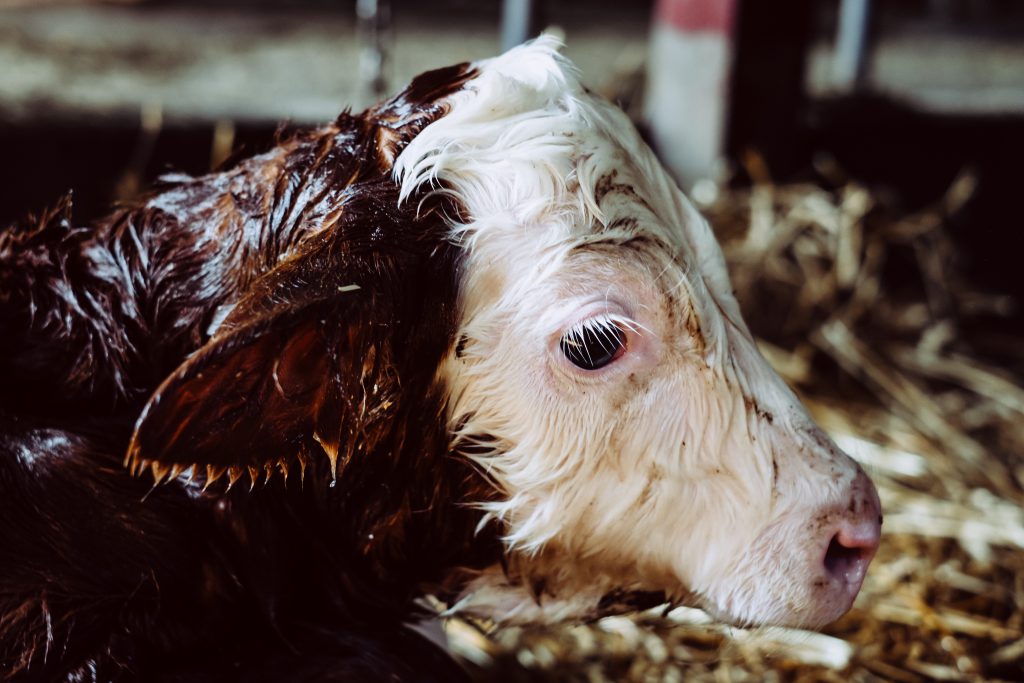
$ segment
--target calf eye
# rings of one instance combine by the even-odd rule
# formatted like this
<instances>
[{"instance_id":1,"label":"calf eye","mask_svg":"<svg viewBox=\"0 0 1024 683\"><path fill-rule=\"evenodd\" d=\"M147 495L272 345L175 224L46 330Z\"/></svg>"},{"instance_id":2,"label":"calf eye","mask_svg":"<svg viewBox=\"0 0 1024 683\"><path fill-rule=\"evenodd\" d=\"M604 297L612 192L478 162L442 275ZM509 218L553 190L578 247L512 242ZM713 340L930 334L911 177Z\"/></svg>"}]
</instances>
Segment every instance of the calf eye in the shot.
<instances>
[{"instance_id":1,"label":"calf eye","mask_svg":"<svg viewBox=\"0 0 1024 683\"><path fill-rule=\"evenodd\" d=\"M582 369L593 370L606 366L621 356L625 349L626 339L625 332L616 324L607 320L589 320L567 331L560 341L560 348L568 360Z\"/></svg>"}]
</instances>

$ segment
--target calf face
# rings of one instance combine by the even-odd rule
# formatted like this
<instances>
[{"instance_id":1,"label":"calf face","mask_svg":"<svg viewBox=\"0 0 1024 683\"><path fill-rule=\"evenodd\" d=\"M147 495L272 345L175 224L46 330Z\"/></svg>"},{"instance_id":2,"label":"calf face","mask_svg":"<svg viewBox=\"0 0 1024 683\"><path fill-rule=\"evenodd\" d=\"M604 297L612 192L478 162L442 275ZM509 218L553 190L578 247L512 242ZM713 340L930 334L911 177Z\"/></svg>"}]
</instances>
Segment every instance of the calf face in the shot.
<instances>
[{"instance_id":1,"label":"calf face","mask_svg":"<svg viewBox=\"0 0 1024 683\"><path fill-rule=\"evenodd\" d=\"M874 488L859 467L832 444L758 352L732 295L724 261L708 225L672 182L622 113L584 89L552 40L543 38L494 59L421 77L399 98L363 116L358 150L374 162L352 174L325 227L313 227L292 250L278 255L239 299L218 301L229 314L210 341L161 385L141 415L127 460L132 469L151 468L159 479L188 467L209 483L305 468L314 452L326 456L328 477L306 485L338 487L335 500L388 499L346 509L359 554L384 567L411 557L408 547L432 528L447 544L472 543L445 528L457 509L462 529L470 509L482 537L498 532L504 555L457 567L461 553L444 548L449 578L440 585L455 595L455 609L510 622L589 617L657 596L697 602L732 622L819 626L848 610L878 544L881 511ZM478 475L453 474L452 462L475 462Z\"/></svg>"},{"instance_id":2,"label":"calf face","mask_svg":"<svg viewBox=\"0 0 1024 683\"><path fill-rule=\"evenodd\" d=\"M428 185L456 199L463 210L451 238L467 251L457 343L438 373L450 393L449 423L458 449L470 454L503 495L482 508L503 526L512 570L483 574L466 592L461 608L501 619L526 620L593 614L613 596L636 591L663 591L673 598L693 597L720 617L739 622L820 626L848 610L880 539L880 505L873 486L861 469L829 440L759 353L731 292L723 257L707 224L672 182L622 112L580 87L572 67L543 39L478 65L479 75L448 100L449 113L419 133L397 160L396 173L406 195Z\"/></svg>"}]
</instances>

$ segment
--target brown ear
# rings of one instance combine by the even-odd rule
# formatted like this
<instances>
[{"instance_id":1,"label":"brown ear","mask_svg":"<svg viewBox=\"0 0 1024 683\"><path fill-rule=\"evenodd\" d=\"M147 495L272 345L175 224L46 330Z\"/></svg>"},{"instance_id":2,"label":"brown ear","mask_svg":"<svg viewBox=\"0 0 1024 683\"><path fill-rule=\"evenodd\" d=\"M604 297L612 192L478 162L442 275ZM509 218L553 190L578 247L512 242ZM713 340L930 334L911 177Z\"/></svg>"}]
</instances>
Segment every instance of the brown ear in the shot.
<instances>
[{"instance_id":1,"label":"brown ear","mask_svg":"<svg viewBox=\"0 0 1024 683\"><path fill-rule=\"evenodd\" d=\"M350 370L351 349L346 349L348 328L341 319L358 317L359 303L321 302L269 315L213 339L173 373L154 393L138 420L126 461L135 473L149 466L157 480L194 465L210 483L227 471L232 484L245 472L255 480L270 468L285 467L297 459L304 469L308 438L318 439L327 453L336 457L340 441L341 397L345 376ZM346 308L353 314L344 317Z\"/></svg>"},{"instance_id":2,"label":"brown ear","mask_svg":"<svg viewBox=\"0 0 1024 683\"><path fill-rule=\"evenodd\" d=\"M421 405L434 390L437 365L450 346L454 328L455 257L452 248L429 241L410 224L392 234L387 243L347 239L337 244L325 239L299 257L286 262L253 285L214 338L177 369L154 393L138 419L125 461L135 474L149 468L158 481L194 466L193 476L211 483L226 473L230 484L247 474L253 482L274 472L305 467L311 456L327 455L332 475L356 455L400 446L407 426L397 424L406 419L440 419L438 408Z\"/></svg>"}]
</instances>

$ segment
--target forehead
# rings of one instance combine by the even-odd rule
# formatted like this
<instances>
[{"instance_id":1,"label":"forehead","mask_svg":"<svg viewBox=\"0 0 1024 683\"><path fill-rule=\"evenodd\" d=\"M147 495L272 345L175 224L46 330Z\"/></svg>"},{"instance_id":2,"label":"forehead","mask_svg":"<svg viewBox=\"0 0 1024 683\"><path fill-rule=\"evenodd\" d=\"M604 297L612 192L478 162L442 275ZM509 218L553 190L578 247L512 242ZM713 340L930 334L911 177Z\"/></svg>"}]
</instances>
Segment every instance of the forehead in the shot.
<instances>
[{"instance_id":1,"label":"forehead","mask_svg":"<svg viewBox=\"0 0 1024 683\"><path fill-rule=\"evenodd\" d=\"M679 258L678 250L653 233L642 231L631 234L597 234L573 247L565 260L565 266L559 276L564 294L585 297L600 293L609 298L614 298L638 312L645 312L650 315L659 315L668 320L703 307L694 295L701 290L692 279L694 274Z\"/></svg>"},{"instance_id":2,"label":"forehead","mask_svg":"<svg viewBox=\"0 0 1024 683\"><path fill-rule=\"evenodd\" d=\"M723 259L708 226L681 193L622 111L583 88L573 67L557 53L557 44L542 40L473 66L474 77L445 100L446 113L419 132L395 161L395 175L406 198L425 185L441 190L459 205L458 219L451 222L451 239L465 248L471 296L502 289L510 296L509 304L548 275L586 263L614 282L615 268L637 268L648 271L665 291L678 292L681 281L690 281L689 296L700 300L703 291L717 292L726 301L729 289Z\"/></svg>"},{"instance_id":3,"label":"forehead","mask_svg":"<svg viewBox=\"0 0 1024 683\"><path fill-rule=\"evenodd\" d=\"M583 144L595 149L595 153L582 155L577 162L576 174L580 177L594 179L590 185L582 185L579 192L591 194L597 210L593 220L581 226L585 242L608 249L637 252L660 262L668 261L687 269L698 265L693 258L696 251L690 224L691 218L673 181L629 124L623 124L629 126L627 135L613 136L605 131L592 131Z\"/></svg>"},{"instance_id":4,"label":"forehead","mask_svg":"<svg viewBox=\"0 0 1024 683\"><path fill-rule=\"evenodd\" d=\"M692 295L693 285L659 240L641 234L632 238L588 240L567 248L552 267L542 267L536 271L537 278L517 274L505 280L507 288L500 292L498 300L481 298L472 303L470 317L498 322L503 320L519 330L527 330L542 337L562 334L565 330L584 319L609 314L632 321L643 333L666 337L691 329L704 307Z\"/></svg>"}]
</instances>

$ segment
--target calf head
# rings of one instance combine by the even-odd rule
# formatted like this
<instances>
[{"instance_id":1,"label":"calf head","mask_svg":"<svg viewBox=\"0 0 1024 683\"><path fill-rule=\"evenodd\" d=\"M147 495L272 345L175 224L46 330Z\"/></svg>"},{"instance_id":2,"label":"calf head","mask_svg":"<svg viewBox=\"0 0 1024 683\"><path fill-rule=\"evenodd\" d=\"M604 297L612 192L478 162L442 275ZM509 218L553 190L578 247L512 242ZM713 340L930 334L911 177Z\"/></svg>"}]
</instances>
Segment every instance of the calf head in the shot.
<instances>
[{"instance_id":1,"label":"calf head","mask_svg":"<svg viewBox=\"0 0 1024 683\"><path fill-rule=\"evenodd\" d=\"M723 257L707 224L670 179L622 112L584 89L552 40L545 38L448 75L451 87L435 89L411 133L380 136L380 188L371 211L349 213L387 238L352 251L355 229L310 237L296 255L278 266L238 305L214 340L159 390L140 421L128 460L163 475L170 466L209 465L211 479L226 469L232 481L250 469L286 468L310 449L323 448L340 483L362 458L390 458L413 443L418 477L389 476L402 486L439 490L426 461L471 461L482 485L430 503L442 509L476 510L478 528L499 530L503 559L459 576L456 609L511 622L591 617L651 593L700 604L731 622L821 626L849 609L879 541L880 507L873 485L857 465L829 440L759 353L732 294ZM415 431L433 420L444 435L441 448ZM236 387L226 403L224 385Z\"/></svg>"}]
</instances>

